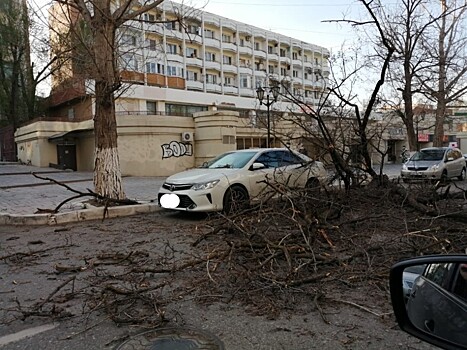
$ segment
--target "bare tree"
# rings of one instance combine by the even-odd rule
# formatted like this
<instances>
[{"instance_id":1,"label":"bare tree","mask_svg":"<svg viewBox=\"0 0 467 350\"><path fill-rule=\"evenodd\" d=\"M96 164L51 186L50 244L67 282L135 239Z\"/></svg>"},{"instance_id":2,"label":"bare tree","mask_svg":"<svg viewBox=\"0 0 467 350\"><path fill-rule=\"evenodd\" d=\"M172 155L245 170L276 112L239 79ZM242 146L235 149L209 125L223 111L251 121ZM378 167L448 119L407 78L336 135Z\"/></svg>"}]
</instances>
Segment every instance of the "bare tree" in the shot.
<instances>
[{"instance_id":1,"label":"bare tree","mask_svg":"<svg viewBox=\"0 0 467 350\"><path fill-rule=\"evenodd\" d=\"M117 129L115 111L115 93L122 85L118 63L117 32L126 22L137 18L142 14L159 6L164 0L146 0L142 1L130 0L123 0L116 3L106 0L53 0L64 8L64 13L68 14L70 19L76 19L74 26L78 25L86 34L85 40L80 41L88 57L86 78L95 80L95 113L94 117L95 151L94 184L96 192L101 196L116 199L124 199L125 195L123 190L117 144Z\"/></svg>"},{"instance_id":2,"label":"bare tree","mask_svg":"<svg viewBox=\"0 0 467 350\"><path fill-rule=\"evenodd\" d=\"M430 54L430 65L426 66L419 77L424 89L425 96L431 101L436 102L436 114L434 138L433 142L434 146L442 146L444 141L444 124L448 106L462 98L467 89L467 81L466 77L467 69L467 40L465 24L465 15L467 8L466 3L459 3L455 0L449 2L446 0L440 0L440 16L432 15L433 18L439 17L439 19L433 28L431 41L428 36L424 42L425 51Z\"/></svg>"},{"instance_id":3,"label":"bare tree","mask_svg":"<svg viewBox=\"0 0 467 350\"><path fill-rule=\"evenodd\" d=\"M430 17L425 10L428 4L428 0L403 0L396 10L387 9L383 11L385 15L386 20L381 23L387 35L394 44L395 52L389 72L392 86L402 95L403 107L398 106L397 111L406 128L409 147L411 151L417 150L417 138L414 117L414 99L421 91L418 77L427 64L427 56L423 51L423 43L430 28L439 18Z\"/></svg>"},{"instance_id":4,"label":"bare tree","mask_svg":"<svg viewBox=\"0 0 467 350\"><path fill-rule=\"evenodd\" d=\"M363 110L356 100L357 94L352 90L345 87L350 81L351 86L358 82L357 76L367 73L366 66L358 66L355 60L350 60L352 66L350 70L347 60L341 54L342 68L342 77L334 77L332 85L328 87L318 107L314 108L310 106L301 99L288 92L286 97L305 115L309 122L301 125L306 131L311 129L305 125L312 125L319 130L324 146L329 153L338 175L344 182L346 188L350 187L355 177L354 169L349 165L350 155L345 159L345 140L349 138L348 132L352 132L350 138L354 140L353 149L357 153L361 169L373 178L379 178L379 174L373 169L370 149L373 136L370 126L372 113L379 101L379 93L384 83L392 56L395 52L395 48L391 41L386 35L377 14L379 7L377 3L371 1L359 0L369 15L369 19L361 21L345 20L340 20L336 22L345 22L355 26L371 25L375 27L385 52L379 71L378 76L367 103ZM329 122L329 115L341 120L336 124L341 131L336 133Z\"/></svg>"}]
</instances>

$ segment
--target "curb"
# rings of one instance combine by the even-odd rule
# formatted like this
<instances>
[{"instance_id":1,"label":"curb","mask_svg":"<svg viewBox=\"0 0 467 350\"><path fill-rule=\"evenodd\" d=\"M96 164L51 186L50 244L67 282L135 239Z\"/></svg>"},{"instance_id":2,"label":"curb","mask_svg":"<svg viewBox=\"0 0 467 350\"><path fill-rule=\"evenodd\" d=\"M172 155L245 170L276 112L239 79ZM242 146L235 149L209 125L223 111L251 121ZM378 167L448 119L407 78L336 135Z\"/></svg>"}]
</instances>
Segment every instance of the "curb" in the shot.
<instances>
[{"instance_id":1,"label":"curb","mask_svg":"<svg viewBox=\"0 0 467 350\"><path fill-rule=\"evenodd\" d=\"M67 223L94 220L100 220L146 213L151 213L161 210L157 203L146 204L140 204L124 206L110 207L107 208L107 212L104 219L104 212L105 208L97 207L93 207L85 209L62 213L38 214L25 215L9 214L0 214L0 225L13 225L17 226L22 225L57 225Z\"/></svg>"}]
</instances>

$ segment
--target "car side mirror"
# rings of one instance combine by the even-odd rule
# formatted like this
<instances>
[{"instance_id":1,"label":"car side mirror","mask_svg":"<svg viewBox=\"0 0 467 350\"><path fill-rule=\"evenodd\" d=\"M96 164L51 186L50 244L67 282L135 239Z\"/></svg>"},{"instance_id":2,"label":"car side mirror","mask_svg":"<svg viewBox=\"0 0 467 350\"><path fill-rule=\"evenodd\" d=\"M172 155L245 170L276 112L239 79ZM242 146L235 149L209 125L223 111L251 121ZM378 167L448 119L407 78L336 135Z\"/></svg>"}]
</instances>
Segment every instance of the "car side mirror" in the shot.
<instances>
[{"instance_id":1,"label":"car side mirror","mask_svg":"<svg viewBox=\"0 0 467 350\"><path fill-rule=\"evenodd\" d=\"M266 168L266 166L262 163L256 162L252 164L251 169L252 171Z\"/></svg>"},{"instance_id":2,"label":"car side mirror","mask_svg":"<svg viewBox=\"0 0 467 350\"><path fill-rule=\"evenodd\" d=\"M444 349L467 349L467 255L438 255L415 258L396 263L390 270L390 290L392 304L397 321L401 329L418 338Z\"/></svg>"}]
</instances>

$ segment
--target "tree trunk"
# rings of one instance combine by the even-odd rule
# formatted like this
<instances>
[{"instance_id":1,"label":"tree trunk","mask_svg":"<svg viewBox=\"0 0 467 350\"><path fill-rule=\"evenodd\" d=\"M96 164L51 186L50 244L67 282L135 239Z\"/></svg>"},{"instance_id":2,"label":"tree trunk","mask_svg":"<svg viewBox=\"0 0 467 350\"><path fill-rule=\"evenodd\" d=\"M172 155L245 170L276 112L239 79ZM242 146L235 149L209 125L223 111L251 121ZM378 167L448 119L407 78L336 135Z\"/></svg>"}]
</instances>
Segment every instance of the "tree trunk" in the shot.
<instances>
[{"instance_id":1,"label":"tree trunk","mask_svg":"<svg viewBox=\"0 0 467 350\"><path fill-rule=\"evenodd\" d=\"M115 28L111 18L109 6L106 6L106 0L99 1L95 0L94 5L95 15L93 23L93 29L95 36L94 45L95 71L95 90L96 108L94 120L95 144L95 157L94 180L95 191L100 195L114 199L124 199L125 195L123 191L119 160L117 141L117 129L115 111L115 103L114 92L119 86L118 72L115 49Z\"/></svg>"},{"instance_id":2,"label":"tree trunk","mask_svg":"<svg viewBox=\"0 0 467 350\"><path fill-rule=\"evenodd\" d=\"M444 14L441 19L441 24L440 28L438 45L439 55L439 75L437 97L437 102L435 126L434 137L433 142L433 146L438 147L443 146L444 132L444 123L446 107L446 93L445 89L446 81L446 54L444 45L446 34L446 0L441 0L442 12Z\"/></svg>"}]
</instances>

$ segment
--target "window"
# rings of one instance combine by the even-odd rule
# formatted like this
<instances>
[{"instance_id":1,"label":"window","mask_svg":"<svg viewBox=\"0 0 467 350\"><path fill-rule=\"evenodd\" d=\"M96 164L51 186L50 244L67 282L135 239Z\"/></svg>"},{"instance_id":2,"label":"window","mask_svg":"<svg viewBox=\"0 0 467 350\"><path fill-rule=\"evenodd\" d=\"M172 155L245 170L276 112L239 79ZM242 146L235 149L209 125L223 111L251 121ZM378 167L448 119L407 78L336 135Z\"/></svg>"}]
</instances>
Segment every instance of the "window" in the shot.
<instances>
[{"instance_id":1,"label":"window","mask_svg":"<svg viewBox=\"0 0 467 350\"><path fill-rule=\"evenodd\" d=\"M166 53L171 54L177 54L177 45L171 44L167 44L166 47Z\"/></svg>"},{"instance_id":2,"label":"window","mask_svg":"<svg viewBox=\"0 0 467 350\"><path fill-rule=\"evenodd\" d=\"M274 50L273 46L269 45L268 48L268 54L273 54L274 53L273 50Z\"/></svg>"},{"instance_id":3,"label":"window","mask_svg":"<svg viewBox=\"0 0 467 350\"><path fill-rule=\"evenodd\" d=\"M121 68L135 71L139 70L138 69L138 62L134 54L132 53L126 53L121 56L122 58L122 63L123 67Z\"/></svg>"},{"instance_id":4,"label":"window","mask_svg":"<svg viewBox=\"0 0 467 350\"><path fill-rule=\"evenodd\" d=\"M259 50L257 51L261 50L261 46L259 42L255 42L255 50Z\"/></svg>"},{"instance_id":5,"label":"window","mask_svg":"<svg viewBox=\"0 0 467 350\"><path fill-rule=\"evenodd\" d=\"M156 63L152 62L147 62L146 65L146 72L149 73L157 73L156 67L157 67Z\"/></svg>"},{"instance_id":6,"label":"window","mask_svg":"<svg viewBox=\"0 0 467 350\"><path fill-rule=\"evenodd\" d=\"M307 62L308 62L308 56L306 55L304 55L304 61Z\"/></svg>"},{"instance_id":7,"label":"window","mask_svg":"<svg viewBox=\"0 0 467 350\"><path fill-rule=\"evenodd\" d=\"M192 81L198 81L198 73L196 72L191 71L187 71L187 80Z\"/></svg>"},{"instance_id":8,"label":"window","mask_svg":"<svg viewBox=\"0 0 467 350\"><path fill-rule=\"evenodd\" d=\"M232 41L232 37L231 35L223 34L222 35L222 42L229 43L233 42Z\"/></svg>"},{"instance_id":9,"label":"window","mask_svg":"<svg viewBox=\"0 0 467 350\"><path fill-rule=\"evenodd\" d=\"M166 29L171 30L175 30L176 28L176 22L174 21L170 21L172 22L168 22L164 23Z\"/></svg>"},{"instance_id":10,"label":"window","mask_svg":"<svg viewBox=\"0 0 467 350\"><path fill-rule=\"evenodd\" d=\"M263 64L259 62L255 62L255 70L258 71L262 70L263 66Z\"/></svg>"},{"instance_id":11,"label":"window","mask_svg":"<svg viewBox=\"0 0 467 350\"><path fill-rule=\"evenodd\" d=\"M148 116L149 115L155 115L156 113L156 102L152 101L146 101L146 107Z\"/></svg>"},{"instance_id":12,"label":"window","mask_svg":"<svg viewBox=\"0 0 467 350\"><path fill-rule=\"evenodd\" d=\"M286 50L284 49L280 49L280 57L285 57L286 55Z\"/></svg>"},{"instance_id":13,"label":"window","mask_svg":"<svg viewBox=\"0 0 467 350\"><path fill-rule=\"evenodd\" d=\"M230 77L224 77L224 85L229 86L233 86L232 83L232 78Z\"/></svg>"},{"instance_id":14,"label":"window","mask_svg":"<svg viewBox=\"0 0 467 350\"><path fill-rule=\"evenodd\" d=\"M175 76L177 75L177 71L176 67L171 66L167 66L167 75L170 76Z\"/></svg>"},{"instance_id":15,"label":"window","mask_svg":"<svg viewBox=\"0 0 467 350\"><path fill-rule=\"evenodd\" d=\"M294 57L291 57L295 60L299 59L298 58L298 53L297 52L293 52L292 55Z\"/></svg>"},{"instance_id":16,"label":"window","mask_svg":"<svg viewBox=\"0 0 467 350\"><path fill-rule=\"evenodd\" d=\"M298 71L297 70L293 70L292 74L293 72L293 77L298 77Z\"/></svg>"},{"instance_id":17,"label":"window","mask_svg":"<svg viewBox=\"0 0 467 350\"><path fill-rule=\"evenodd\" d=\"M205 39L206 38L215 39L215 35L214 31L213 31L209 29L205 29L204 32Z\"/></svg>"},{"instance_id":18,"label":"window","mask_svg":"<svg viewBox=\"0 0 467 350\"><path fill-rule=\"evenodd\" d=\"M223 63L226 64L231 65L232 63L232 57L224 55L223 58Z\"/></svg>"},{"instance_id":19,"label":"window","mask_svg":"<svg viewBox=\"0 0 467 350\"><path fill-rule=\"evenodd\" d=\"M210 74L206 74L206 82L212 84L216 84L217 82L217 75Z\"/></svg>"},{"instance_id":20,"label":"window","mask_svg":"<svg viewBox=\"0 0 467 350\"><path fill-rule=\"evenodd\" d=\"M275 73L274 72L274 66L273 65L269 65L268 68L268 72L271 74Z\"/></svg>"},{"instance_id":21,"label":"window","mask_svg":"<svg viewBox=\"0 0 467 350\"><path fill-rule=\"evenodd\" d=\"M200 33L200 27L196 25L190 24L192 25L188 25L187 30L188 33L193 34L199 35Z\"/></svg>"},{"instance_id":22,"label":"window","mask_svg":"<svg viewBox=\"0 0 467 350\"><path fill-rule=\"evenodd\" d=\"M205 52L205 57L206 61L212 61L212 62L216 61L215 56L215 54L211 52Z\"/></svg>"},{"instance_id":23,"label":"window","mask_svg":"<svg viewBox=\"0 0 467 350\"><path fill-rule=\"evenodd\" d=\"M250 77L247 75L240 75L240 87L243 88L249 88L251 86L250 81Z\"/></svg>"},{"instance_id":24,"label":"window","mask_svg":"<svg viewBox=\"0 0 467 350\"><path fill-rule=\"evenodd\" d=\"M287 75L287 71L286 68L282 67L281 67L280 71L282 76L286 76Z\"/></svg>"},{"instance_id":25,"label":"window","mask_svg":"<svg viewBox=\"0 0 467 350\"><path fill-rule=\"evenodd\" d=\"M195 58L197 57L197 51L196 49L187 47L186 50L186 57L190 57Z\"/></svg>"},{"instance_id":26,"label":"window","mask_svg":"<svg viewBox=\"0 0 467 350\"><path fill-rule=\"evenodd\" d=\"M125 35L122 35L122 39L121 41L122 45L131 45L135 46L136 44L136 36L131 35L127 34L123 34Z\"/></svg>"},{"instance_id":27,"label":"window","mask_svg":"<svg viewBox=\"0 0 467 350\"><path fill-rule=\"evenodd\" d=\"M424 277L438 285L442 287L447 289L449 286L449 279L450 271L455 264L449 263L441 263L439 264L432 264L428 265L424 273Z\"/></svg>"},{"instance_id":28,"label":"window","mask_svg":"<svg viewBox=\"0 0 467 350\"><path fill-rule=\"evenodd\" d=\"M281 152L275 151L269 151L271 152L266 152L262 154L257 158L256 162L262 163L263 164L268 168L275 168L279 167L281 155Z\"/></svg>"},{"instance_id":29,"label":"window","mask_svg":"<svg viewBox=\"0 0 467 350\"><path fill-rule=\"evenodd\" d=\"M245 42L243 38L241 40L240 38L240 43L239 43L241 47L244 47L245 46Z\"/></svg>"},{"instance_id":30,"label":"window","mask_svg":"<svg viewBox=\"0 0 467 350\"><path fill-rule=\"evenodd\" d=\"M157 41L153 39L149 39L148 42L148 46L150 50L156 50L157 48Z\"/></svg>"},{"instance_id":31,"label":"window","mask_svg":"<svg viewBox=\"0 0 467 350\"><path fill-rule=\"evenodd\" d=\"M315 58L315 64L318 65L319 65L319 62L318 58Z\"/></svg>"},{"instance_id":32,"label":"window","mask_svg":"<svg viewBox=\"0 0 467 350\"><path fill-rule=\"evenodd\" d=\"M305 72L304 74L304 78L307 79L308 79L308 73Z\"/></svg>"},{"instance_id":33,"label":"window","mask_svg":"<svg viewBox=\"0 0 467 350\"><path fill-rule=\"evenodd\" d=\"M144 13L143 17L144 21L148 22L153 23L156 21L156 18L154 14L152 14Z\"/></svg>"},{"instance_id":34,"label":"window","mask_svg":"<svg viewBox=\"0 0 467 350\"><path fill-rule=\"evenodd\" d=\"M181 105L175 104L170 104L166 103L165 106L166 114L170 115L181 116L190 116L194 113L204 111L208 110L207 109L207 107L203 106Z\"/></svg>"}]
</instances>

